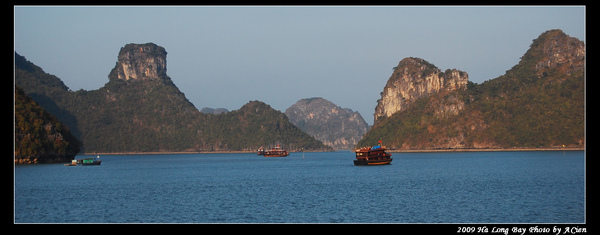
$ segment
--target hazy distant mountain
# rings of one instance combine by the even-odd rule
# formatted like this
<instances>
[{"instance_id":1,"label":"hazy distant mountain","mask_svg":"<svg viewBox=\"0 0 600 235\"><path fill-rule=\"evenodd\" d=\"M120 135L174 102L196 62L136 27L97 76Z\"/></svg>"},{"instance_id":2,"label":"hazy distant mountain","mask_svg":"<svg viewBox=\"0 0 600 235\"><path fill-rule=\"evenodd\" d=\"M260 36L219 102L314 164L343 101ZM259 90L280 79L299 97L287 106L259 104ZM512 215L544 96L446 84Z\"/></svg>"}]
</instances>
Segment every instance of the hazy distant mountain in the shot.
<instances>
[{"instance_id":1,"label":"hazy distant mountain","mask_svg":"<svg viewBox=\"0 0 600 235\"><path fill-rule=\"evenodd\" d=\"M220 114L229 112L230 111L224 108L213 108L205 107L200 110L200 112L207 114Z\"/></svg>"},{"instance_id":2,"label":"hazy distant mountain","mask_svg":"<svg viewBox=\"0 0 600 235\"><path fill-rule=\"evenodd\" d=\"M462 76L461 71L447 70L442 74L441 70L421 59L404 59L394 71L385 87L375 113L376 121L359 145L375 145L381 139L389 148L402 149L474 148L552 147L559 146L584 147L584 80L585 44L576 38L570 37L560 30L548 30L533 41L529 49L521 58L520 62L501 76L479 84L466 81L466 73ZM440 90L431 85L441 84ZM449 74L451 79L442 81L438 78L447 79ZM426 94L418 91L429 90ZM412 63L402 63L408 60Z\"/></svg>"},{"instance_id":3,"label":"hazy distant mountain","mask_svg":"<svg viewBox=\"0 0 600 235\"><path fill-rule=\"evenodd\" d=\"M359 113L346 108L342 108L323 98L310 98L300 100L288 108L285 112L291 122L312 136L335 149L352 149L368 130L368 125Z\"/></svg>"},{"instance_id":4,"label":"hazy distant mountain","mask_svg":"<svg viewBox=\"0 0 600 235\"><path fill-rule=\"evenodd\" d=\"M109 80L101 89L88 91L82 90L74 92L69 90L59 78L48 74L15 52L15 83L19 86L43 107L72 129L73 134L81 140L84 152L159 152L182 151L243 150L254 150L262 146L278 144L307 149L328 149L321 142L314 139L290 123L282 113L261 102L256 101L250 102L239 110L220 115L212 115L200 113L177 87L166 73L166 49L151 43L145 44L127 44L120 50L116 64L109 74ZM254 108L255 112L246 111Z\"/></svg>"}]
</instances>

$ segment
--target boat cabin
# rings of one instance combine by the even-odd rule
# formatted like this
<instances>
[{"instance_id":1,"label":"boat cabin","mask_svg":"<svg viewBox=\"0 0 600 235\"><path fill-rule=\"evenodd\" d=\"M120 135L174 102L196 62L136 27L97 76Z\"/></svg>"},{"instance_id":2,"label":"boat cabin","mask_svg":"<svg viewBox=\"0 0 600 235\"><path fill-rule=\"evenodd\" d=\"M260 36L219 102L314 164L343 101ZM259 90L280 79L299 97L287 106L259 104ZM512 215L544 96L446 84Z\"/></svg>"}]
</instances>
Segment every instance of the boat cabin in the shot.
<instances>
[{"instance_id":1,"label":"boat cabin","mask_svg":"<svg viewBox=\"0 0 600 235\"><path fill-rule=\"evenodd\" d=\"M387 149L383 146L380 145L372 147L365 147L355 150L356 156L356 160L354 160L355 165L377 165L390 164L393 159L391 154L385 152Z\"/></svg>"}]
</instances>

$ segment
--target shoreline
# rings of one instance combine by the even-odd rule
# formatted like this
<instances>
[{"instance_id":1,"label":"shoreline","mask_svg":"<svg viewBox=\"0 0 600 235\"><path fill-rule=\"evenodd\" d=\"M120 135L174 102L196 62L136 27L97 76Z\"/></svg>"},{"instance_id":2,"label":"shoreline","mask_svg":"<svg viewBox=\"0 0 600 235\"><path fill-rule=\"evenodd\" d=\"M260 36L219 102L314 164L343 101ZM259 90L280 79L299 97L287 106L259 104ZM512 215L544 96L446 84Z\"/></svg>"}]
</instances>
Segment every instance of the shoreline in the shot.
<instances>
[{"instance_id":1,"label":"shoreline","mask_svg":"<svg viewBox=\"0 0 600 235\"><path fill-rule=\"evenodd\" d=\"M255 150L247 150L235 151L222 150L218 151L182 151L178 152L176 151L154 152L103 152L85 153L81 153L77 155L150 155L171 154L211 154L218 153L216 154L223 153L252 153L256 154L258 152ZM335 152L333 151L307 150L306 150L304 152ZM294 152L301 152L303 151L287 151L291 153Z\"/></svg>"},{"instance_id":2,"label":"shoreline","mask_svg":"<svg viewBox=\"0 0 600 235\"><path fill-rule=\"evenodd\" d=\"M92 153L88 153L78 154L81 155L151 155L170 154L200 154L221 153L256 153L256 151L204 151L176 152L171 152L167 151L165 152L104 152Z\"/></svg>"},{"instance_id":3,"label":"shoreline","mask_svg":"<svg viewBox=\"0 0 600 235\"><path fill-rule=\"evenodd\" d=\"M585 151L585 147L575 147L571 148L567 147L564 148L560 147L555 148L465 148L433 149L421 149L407 150L393 149L389 149L388 152L397 153L419 153L440 152L506 152L529 151Z\"/></svg>"},{"instance_id":4,"label":"shoreline","mask_svg":"<svg viewBox=\"0 0 600 235\"><path fill-rule=\"evenodd\" d=\"M529 151L585 151L585 147L578 147L570 148L565 148L461 148L439 149L412 149L408 150L394 149L388 149L388 152L395 153L415 153L448 152L506 152ZM148 155L171 154L202 154L225 153L256 153L256 151L196 151L168 152L113 152L115 153L108 152L88 153L78 154L81 155ZM338 152L336 151L314 151L303 151L306 152ZM337 150L340 151L348 151L353 152L353 150ZM300 151L289 151L292 152L302 152Z\"/></svg>"}]
</instances>

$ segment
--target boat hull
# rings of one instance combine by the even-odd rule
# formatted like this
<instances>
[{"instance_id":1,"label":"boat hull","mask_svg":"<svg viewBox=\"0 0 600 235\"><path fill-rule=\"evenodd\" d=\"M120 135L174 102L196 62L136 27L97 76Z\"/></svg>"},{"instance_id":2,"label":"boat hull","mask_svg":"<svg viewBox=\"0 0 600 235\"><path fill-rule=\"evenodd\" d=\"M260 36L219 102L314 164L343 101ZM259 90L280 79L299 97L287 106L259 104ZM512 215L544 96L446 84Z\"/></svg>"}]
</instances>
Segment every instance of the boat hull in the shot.
<instances>
[{"instance_id":1,"label":"boat hull","mask_svg":"<svg viewBox=\"0 0 600 235\"><path fill-rule=\"evenodd\" d=\"M80 165L84 166L99 165L101 165L101 160L97 160L95 161L94 161L90 163L83 163Z\"/></svg>"},{"instance_id":2,"label":"boat hull","mask_svg":"<svg viewBox=\"0 0 600 235\"><path fill-rule=\"evenodd\" d=\"M289 155L289 153L278 145L278 146L273 148L270 150L265 150L259 149L258 154L258 155L262 155L265 157L285 157Z\"/></svg>"},{"instance_id":3,"label":"boat hull","mask_svg":"<svg viewBox=\"0 0 600 235\"><path fill-rule=\"evenodd\" d=\"M357 165L384 165L391 164L391 163L393 159L391 157L390 159L382 160L354 160L354 164Z\"/></svg>"},{"instance_id":4,"label":"boat hull","mask_svg":"<svg viewBox=\"0 0 600 235\"><path fill-rule=\"evenodd\" d=\"M101 165L101 161L100 159L96 160L88 159L81 159L77 160L73 160L71 163L67 164L63 164L66 166L86 166Z\"/></svg>"},{"instance_id":5,"label":"boat hull","mask_svg":"<svg viewBox=\"0 0 600 235\"><path fill-rule=\"evenodd\" d=\"M286 157L290 154L288 153L283 153L281 154L265 154L262 156L267 157Z\"/></svg>"}]
</instances>

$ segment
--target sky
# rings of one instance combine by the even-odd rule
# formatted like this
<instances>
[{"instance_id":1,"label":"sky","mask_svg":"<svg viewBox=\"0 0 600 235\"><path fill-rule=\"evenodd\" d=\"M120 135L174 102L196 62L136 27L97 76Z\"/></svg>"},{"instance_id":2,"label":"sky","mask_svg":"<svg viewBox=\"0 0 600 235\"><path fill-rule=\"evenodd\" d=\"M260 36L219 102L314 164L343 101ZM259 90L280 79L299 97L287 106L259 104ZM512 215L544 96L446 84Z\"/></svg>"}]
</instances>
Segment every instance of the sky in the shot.
<instances>
[{"instance_id":1,"label":"sky","mask_svg":"<svg viewBox=\"0 0 600 235\"><path fill-rule=\"evenodd\" d=\"M467 72L471 82L480 83L498 77L517 64L534 39L547 30L558 29L585 42L585 6L90 6L14 6L14 50L49 73L59 77L72 90L96 90L108 83L108 74L115 65L120 48L129 43L154 43L165 48L167 52L167 74L175 84L199 110L204 107L238 109L250 101L259 100L282 112L302 98L323 97L341 107L358 111L369 124L373 124L373 113L385 85L400 60L407 57L418 57L426 60L443 70L455 68Z\"/></svg>"}]
</instances>

